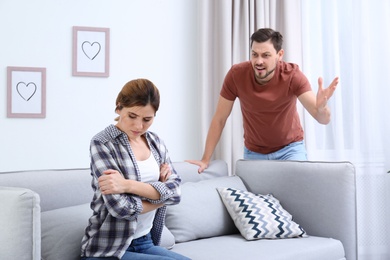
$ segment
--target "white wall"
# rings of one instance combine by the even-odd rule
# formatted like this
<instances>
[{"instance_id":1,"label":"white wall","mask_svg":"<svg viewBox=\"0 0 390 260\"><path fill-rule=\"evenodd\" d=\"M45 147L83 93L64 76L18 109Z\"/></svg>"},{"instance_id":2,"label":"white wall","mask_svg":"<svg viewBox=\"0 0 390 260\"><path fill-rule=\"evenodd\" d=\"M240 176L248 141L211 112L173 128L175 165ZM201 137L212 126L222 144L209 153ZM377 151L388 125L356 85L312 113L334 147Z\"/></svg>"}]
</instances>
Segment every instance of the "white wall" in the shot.
<instances>
[{"instance_id":1,"label":"white wall","mask_svg":"<svg viewBox=\"0 0 390 260\"><path fill-rule=\"evenodd\" d=\"M143 77L150 79L160 90L161 96L160 108L151 130L157 132L166 143L173 161L200 158L203 145L197 127L199 120L197 108L198 101L197 82L197 9L196 0L118 0L114 1L92 0L70 0L64 1L34 0L0 0L0 27L1 31L0 66L1 73L0 92L0 171L9 171L37 169L89 167L89 143L92 136L113 122L116 96L124 84L131 79ZM6 66L37 67L47 68L47 109L46 118L40 119L7 118L6 111L7 79ZM72 26L105 27L110 28L110 77L72 77Z\"/></svg>"}]
</instances>

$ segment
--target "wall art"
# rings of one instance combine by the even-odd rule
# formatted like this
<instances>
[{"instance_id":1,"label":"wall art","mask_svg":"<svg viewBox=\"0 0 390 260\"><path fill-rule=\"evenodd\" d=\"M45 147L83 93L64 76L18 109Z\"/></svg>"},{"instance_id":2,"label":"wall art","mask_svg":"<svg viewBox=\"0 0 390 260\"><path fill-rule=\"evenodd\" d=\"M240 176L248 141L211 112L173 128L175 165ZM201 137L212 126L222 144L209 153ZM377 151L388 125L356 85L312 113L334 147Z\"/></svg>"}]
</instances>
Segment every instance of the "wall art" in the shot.
<instances>
[{"instance_id":1,"label":"wall art","mask_svg":"<svg viewBox=\"0 0 390 260\"><path fill-rule=\"evenodd\" d=\"M109 28L84 27L74 26L73 29L73 51L72 74L74 76L109 77L109 52L110 32Z\"/></svg>"},{"instance_id":2,"label":"wall art","mask_svg":"<svg viewBox=\"0 0 390 260\"><path fill-rule=\"evenodd\" d=\"M22 67L7 67L7 117L12 118L46 118L46 68Z\"/></svg>"}]
</instances>

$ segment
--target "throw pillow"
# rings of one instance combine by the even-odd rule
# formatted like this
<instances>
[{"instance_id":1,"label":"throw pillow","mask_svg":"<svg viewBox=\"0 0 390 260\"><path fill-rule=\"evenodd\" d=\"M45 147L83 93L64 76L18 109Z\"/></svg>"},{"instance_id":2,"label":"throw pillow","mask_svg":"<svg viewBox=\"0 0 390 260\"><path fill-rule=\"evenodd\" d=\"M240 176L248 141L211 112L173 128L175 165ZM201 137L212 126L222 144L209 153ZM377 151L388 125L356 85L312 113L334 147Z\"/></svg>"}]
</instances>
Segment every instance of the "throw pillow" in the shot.
<instances>
[{"instance_id":1,"label":"throw pillow","mask_svg":"<svg viewBox=\"0 0 390 260\"><path fill-rule=\"evenodd\" d=\"M287 238L302 237L307 237L307 234L301 226L293 221L292 215L283 208L278 200L270 194L266 195L257 195L250 192L233 188L217 188L224 204L238 229L243 237L248 240L253 240L265 238L268 239Z\"/></svg>"}]
</instances>

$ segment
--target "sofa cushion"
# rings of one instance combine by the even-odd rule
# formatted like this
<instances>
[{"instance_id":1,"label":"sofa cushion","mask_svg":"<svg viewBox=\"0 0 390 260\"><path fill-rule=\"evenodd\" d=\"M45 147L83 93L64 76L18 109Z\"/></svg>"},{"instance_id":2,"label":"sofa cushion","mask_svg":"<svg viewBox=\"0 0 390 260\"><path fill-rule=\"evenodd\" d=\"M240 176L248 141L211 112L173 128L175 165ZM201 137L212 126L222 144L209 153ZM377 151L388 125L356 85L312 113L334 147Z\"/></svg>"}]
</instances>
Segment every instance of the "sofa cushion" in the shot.
<instances>
[{"instance_id":1,"label":"sofa cushion","mask_svg":"<svg viewBox=\"0 0 390 260\"><path fill-rule=\"evenodd\" d=\"M233 187L239 189L246 189L240 178L236 176L227 176L195 182L187 182L183 184L181 188L182 194L180 203L176 205L167 207L166 225L175 237L175 241L179 243L202 238L225 235L228 234L239 233L224 205L216 189L218 187Z\"/></svg>"},{"instance_id":2,"label":"sofa cushion","mask_svg":"<svg viewBox=\"0 0 390 260\"><path fill-rule=\"evenodd\" d=\"M88 203L80 205L62 208L44 212L41 213L42 229L42 237L41 250L42 260L63 259L75 260L80 258L81 246L81 240L84 234L84 231L88 224L88 220L92 213Z\"/></svg>"},{"instance_id":3,"label":"sofa cushion","mask_svg":"<svg viewBox=\"0 0 390 260\"><path fill-rule=\"evenodd\" d=\"M234 188L217 188L218 191L226 207L236 226L244 238L248 240L254 240L264 238L270 239L283 238L306 237L306 233L303 228L292 220L292 215L283 208L278 200L270 194L266 195L257 195L250 192L241 190Z\"/></svg>"},{"instance_id":4,"label":"sofa cushion","mask_svg":"<svg viewBox=\"0 0 390 260\"><path fill-rule=\"evenodd\" d=\"M50 211L42 212L41 218L42 222L42 260L65 259L71 260L80 258L81 246L81 241L88 223L88 219L93 214L88 203L80 205L52 210ZM175 242L173 236L168 229L164 227L161 241L161 245L169 249L173 247Z\"/></svg>"},{"instance_id":5,"label":"sofa cushion","mask_svg":"<svg viewBox=\"0 0 390 260\"><path fill-rule=\"evenodd\" d=\"M243 238L240 234L228 235L202 239L176 244L172 251L179 253L195 260L225 260L229 259L248 260L331 260L345 260L344 255L344 251L342 243L338 240L330 238L312 236L305 238L279 239L264 239L248 241Z\"/></svg>"},{"instance_id":6,"label":"sofa cushion","mask_svg":"<svg viewBox=\"0 0 390 260\"><path fill-rule=\"evenodd\" d=\"M160 246L164 247L168 249L172 249L174 247L175 243L175 239L173 235L168 228L164 225L161 239Z\"/></svg>"}]
</instances>

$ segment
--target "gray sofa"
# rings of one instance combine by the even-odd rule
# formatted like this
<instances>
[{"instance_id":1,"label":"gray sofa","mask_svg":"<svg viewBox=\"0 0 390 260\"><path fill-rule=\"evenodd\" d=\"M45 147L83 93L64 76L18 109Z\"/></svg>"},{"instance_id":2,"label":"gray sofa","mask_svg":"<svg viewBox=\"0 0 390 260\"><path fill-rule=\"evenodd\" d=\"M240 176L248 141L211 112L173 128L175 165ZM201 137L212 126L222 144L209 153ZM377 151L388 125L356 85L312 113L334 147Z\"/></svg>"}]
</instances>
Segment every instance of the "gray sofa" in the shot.
<instances>
[{"instance_id":1,"label":"gray sofa","mask_svg":"<svg viewBox=\"0 0 390 260\"><path fill-rule=\"evenodd\" d=\"M291 259L322 260L357 259L356 197L355 172L354 166L347 162L306 162L284 161L237 161L234 176L228 176L227 163L215 159L204 173L198 175L196 166L185 162L175 162L174 167L183 179L181 204L168 207L166 222L162 240L163 246L194 259L253 259L282 260ZM91 178L89 169L67 169L0 173L0 219L1 223L0 242L0 259L69 260L78 259L81 238L91 212L89 205L92 195L90 184ZM294 221L302 227L308 236L300 238L246 240L236 225L217 190L221 188L231 188L248 191L257 194L272 194L292 216Z\"/></svg>"}]
</instances>

